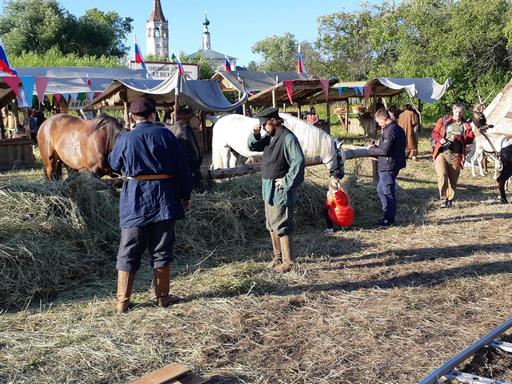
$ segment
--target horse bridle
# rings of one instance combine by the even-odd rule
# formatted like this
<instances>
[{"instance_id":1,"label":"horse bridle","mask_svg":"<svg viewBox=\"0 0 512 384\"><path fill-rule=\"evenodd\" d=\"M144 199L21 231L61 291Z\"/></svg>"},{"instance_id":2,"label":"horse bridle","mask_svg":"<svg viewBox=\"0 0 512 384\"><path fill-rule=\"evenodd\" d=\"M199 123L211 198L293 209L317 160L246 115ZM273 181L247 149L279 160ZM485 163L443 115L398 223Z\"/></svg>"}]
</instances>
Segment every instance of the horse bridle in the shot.
<instances>
[{"instance_id":1,"label":"horse bridle","mask_svg":"<svg viewBox=\"0 0 512 384\"><path fill-rule=\"evenodd\" d=\"M337 171L342 174L344 174L344 163L340 164L340 159L338 155L338 149L334 140L333 139L332 144L334 148L334 154L328 161L324 162L322 160L322 164L326 166L330 163L336 158L337 164L336 163L337 167L334 170L330 171L330 176L331 176Z\"/></svg>"}]
</instances>

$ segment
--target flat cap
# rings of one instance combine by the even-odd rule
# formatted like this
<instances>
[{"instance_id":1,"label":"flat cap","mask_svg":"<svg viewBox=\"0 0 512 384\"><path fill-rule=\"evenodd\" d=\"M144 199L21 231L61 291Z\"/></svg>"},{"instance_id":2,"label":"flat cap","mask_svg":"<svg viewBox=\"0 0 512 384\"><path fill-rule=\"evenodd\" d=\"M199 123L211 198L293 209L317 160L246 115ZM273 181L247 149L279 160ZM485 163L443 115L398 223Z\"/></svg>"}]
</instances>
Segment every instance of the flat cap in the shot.
<instances>
[{"instance_id":1,"label":"flat cap","mask_svg":"<svg viewBox=\"0 0 512 384\"><path fill-rule=\"evenodd\" d=\"M261 124L267 123L266 122L266 121L272 118L279 118L278 108L269 107L271 108L266 108L259 112L253 116L259 119Z\"/></svg>"},{"instance_id":2,"label":"flat cap","mask_svg":"<svg viewBox=\"0 0 512 384\"><path fill-rule=\"evenodd\" d=\"M156 103L154 99L149 97L140 97L132 102L129 109L129 112L136 115L147 117L152 113L156 112Z\"/></svg>"}]
</instances>

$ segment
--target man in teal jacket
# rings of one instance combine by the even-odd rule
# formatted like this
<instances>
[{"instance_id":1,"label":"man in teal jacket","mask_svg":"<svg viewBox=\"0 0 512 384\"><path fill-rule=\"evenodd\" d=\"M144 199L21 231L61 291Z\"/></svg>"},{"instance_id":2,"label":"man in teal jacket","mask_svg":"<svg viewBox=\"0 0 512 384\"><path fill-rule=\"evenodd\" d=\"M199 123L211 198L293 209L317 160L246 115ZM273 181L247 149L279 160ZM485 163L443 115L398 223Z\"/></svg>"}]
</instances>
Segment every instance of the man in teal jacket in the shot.
<instances>
[{"instance_id":1,"label":"man in teal jacket","mask_svg":"<svg viewBox=\"0 0 512 384\"><path fill-rule=\"evenodd\" d=\"M266 108L254 116L259 118L261 125L255 128L248 141L249 148L254 151L264 151L261 165L262 187L262 194L265 206L266 228L270 231L274 253L274 257L270 265L275 271L282 273L290 271L294 263L293 242L291 237L294 231L293 214L293 207L297 199L297 189L304 180L305 162L303 153L297 138L292 132L283 125L283 119L279 116L277 108ZM261 134L261 126L265 129L267 135L262 138Z\"/></svg>"}]
</instances>

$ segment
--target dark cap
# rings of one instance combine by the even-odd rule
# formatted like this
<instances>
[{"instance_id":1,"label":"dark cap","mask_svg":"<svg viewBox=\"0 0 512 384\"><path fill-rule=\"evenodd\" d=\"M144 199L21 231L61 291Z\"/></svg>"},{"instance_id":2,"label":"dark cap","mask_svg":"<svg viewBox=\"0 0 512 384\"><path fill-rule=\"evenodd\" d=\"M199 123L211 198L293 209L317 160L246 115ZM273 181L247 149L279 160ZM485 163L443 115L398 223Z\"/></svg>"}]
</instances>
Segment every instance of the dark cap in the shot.
<instances>
[{"instance_id":1,"label":"dark cap","mask_svg":"<svg viewBox=\"0 0 512 384\"><path fill-rule=\"evenodd\" d=\"M156 113L156 103L154 99L147 97L140 97L132 102L128 111L133 114L145 117L149 116L152 113Z\"/></svg>"},{"instance_id":2,"label":"dark cap","mask_svg":"<svg viewBox=\"0 0 512 384\"><path fill-rule=\"evenodd\" d=\"M270 107L271 108L266 108L259 112L254 115L254 117L258 118L261 124L267 123L266 122L266 121L272 118L279 118L279 115L278 110L279 109Z\"/></svg>"}]
</instances>

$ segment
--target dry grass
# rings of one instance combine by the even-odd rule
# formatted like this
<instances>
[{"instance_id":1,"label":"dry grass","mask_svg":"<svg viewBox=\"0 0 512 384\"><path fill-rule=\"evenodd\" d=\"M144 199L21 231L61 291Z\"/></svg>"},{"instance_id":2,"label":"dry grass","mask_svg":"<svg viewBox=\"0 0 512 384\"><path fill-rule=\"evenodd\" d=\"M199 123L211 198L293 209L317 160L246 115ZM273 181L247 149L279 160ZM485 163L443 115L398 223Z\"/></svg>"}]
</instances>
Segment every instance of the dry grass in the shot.
<instances>
[{"instance_id":1,"label":"dry grass","mask_svg":"<svg viewBox=\"0 0 512 384\"><path fill-rule=\"evenodd\" d=\"M226 182L204 203L198 195L193 217L227 206L242 218L216 227L233 235L235 242L224 236L216 243L209 241L216 231L199 222L180 223L182 239L197 225L209 240L187 240L181 243L171 291L187 298L184 303L167 310L151 307L150 270L146 264L137 276L134 299L136 306L127 316L117 316L112 309L116 275L98 276L88 283L61 293L50 302L45 300L26 309L2 313L0 317L0 381L10 383L121 383L172 362L181 362L210 378L212 383L414 383L510 315L512 307L511 252L512 205L497 205L497 191L491 179L471 178L467 169L462 176L459 200L452 210L437 209L435 174L431 162L425 157L420 162L410 163L399 179L399 226L378 230L371 225L380 217L376 195L370 183L368 160L362 162L357 182L348 185L356 210L356 226L328 236L323 235L320 214L323 190L315 185L326 185L322 168L313 168L306 174L311 183L310 196L301 211L297 244L299 268L291 274L278 277L264 267L271 254L270 241L262 229L258 182L251 177L237 192ZM495 365L500 368L484 373L512 380L510 361L501 360ZM220 201L222 196L229 196L230 203ZM255 227L254 233L238 229Z\"/></svg>"}]
</instances>

